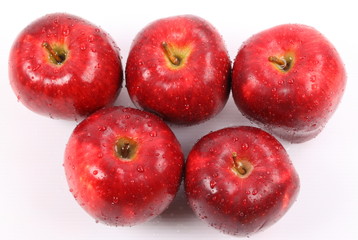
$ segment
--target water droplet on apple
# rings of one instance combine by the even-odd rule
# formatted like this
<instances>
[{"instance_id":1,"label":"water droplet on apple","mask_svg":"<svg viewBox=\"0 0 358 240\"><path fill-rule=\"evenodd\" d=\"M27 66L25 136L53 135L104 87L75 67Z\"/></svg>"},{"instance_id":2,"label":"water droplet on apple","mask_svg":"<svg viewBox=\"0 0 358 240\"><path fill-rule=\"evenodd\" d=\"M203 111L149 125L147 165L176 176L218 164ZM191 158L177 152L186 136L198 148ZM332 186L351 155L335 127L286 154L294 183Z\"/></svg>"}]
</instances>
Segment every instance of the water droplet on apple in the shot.
<instances>
[{"instance_id":1,"label":"water droplet on apple","mask_svg":"<svg viewBox=\"0 0 358 240\"><path fill-rule=\"evenodd\" d=\"M217 199L217 196L213 196L212 199L214 201L218 200Z\"/></svg>"},{"instance_id":2,"label":"water droplet on apple","mask_svg":"<svg viewBox=\"0 0 358 240\"><path fill-rule=\"evenodd\" d=\"M94 48L92 48L91 51L95 53L98 51Z\"/></svg>"},{"instance_id":3,"label":"water droplet on apple","mask_svg":"<svg viewBox=\"0 0 358 240\"><path fill-rule=\"evenodd\" d=\"M92 43L94 40L94 36L92 34L88 36L88 42Z\"/></svg>"},{"instance_id":4,"label":"water droplet on apple","mask_svg":"<svg viewBox=\"0 0 358 240\"><path fill-rule=\"evenodd\" d=\"M137 167L137 171L141 173L145 171L144 170L143 166L139 165Z\"/></svg>"},{"instance_id":5,"label":"water droplet on apple","mask_svg":"<svg viewBox=\"0 0 358 240\"><path fill-rule=\"evenodd\" d=\"M258 193L256 189L252 191L252 195L254 195L254 196Z\"/></svg>"},{"instance_id":6,"label":"water droplet on apple","mask_svg":"<svg viewBox=\"0 0 358 240\"><path fill-rule=\"evenodd\" d=\"M294 82L294 78L292 78L288 80L289 85L290 84L293 84Z\"/></svg>"},{"instance_id":7,"label":"water droplet on apple","mask_svg":"<svg viewBox=\"0 0 358 240\"><path fill-rule=\"evenodd\" d=\"M68 29L64 29L62 33L63 33L64 36L68 36L70 32L70 30Z\"/></svg>"},{"instance_id":8,"label":"water droplet on apple","mask_svg":"<svg viewBox=\"0 0 358 240\"><path fill-rule=\"evenodd\" d=\"M152 137L156 137L157 136L157 132L156 131L152 131L151 133L150 131L150 136Z\"/></svg>"},{"instance_id":9,"label":"water droplet on apple","mask_svg":"<svg viewBox=\"0 0 358 240\"><path fill-rule=\"evenodd\" d=\"M104 131L108 128L105 126L101 126L97 128L99 129L97 130L102 131Z\"/></svg>"},{"instance_id":10,"label":"water droplet on apple","mask_svg":"<svg viewBox=\"0 0 358 240\"><path fill-rule=\"evenodd\" d=\"M39 69L41 65L39 64L35 65L32 69L32 71L35 71Z\"/></svg>"},{"instance_id":11,"label":"water droplet on apple","mask_svg":"<svg viewBox=\"0 0 358 240\"><path fill-rule=\"evenodd\" d=\"M243 143L241 146L241 149L245 151L249 148L249 145L247 143Z\"/></svg>"},{"instance_id":12,"label":"water droplet on apple","mask_svg":"<svg viewBox=\"0 0 358 240\"><path fill-rule=\"evenodd\" d=\"M119 198L115 196L112 198L112 204L117 204L119 202Z\"/></svg>"},{"instance_id":13,"label":"water droplet on apple","mask_svg":"<svg viewBox=\"0 0 358 240\"><path fill-rule=\"evenodd\" d=\"M81 50L86 50L86 45L85 44L81 44L80 47Z\"/></svg>"},{"instance_id":14,"label":"water droplet on apple","mask_svg":"<svg viewBox=\"0 0 358 240\"><path fill-rule=\"evenodd\" d=\"M99 33L100 31L101 30L97 28L96 27L95 32Z\"/></svg>"},{"instance_id":15,"label":"water droplet on apple","mask_svg":"<svg viewBox=\"0 0 358 240\"><path fill-rule=\"evenodd\" d=\"M97 156L98 158L102 158L103 157L103 153L98 153Z\"/></svg>"},{"instance_id":16,"label":"water droplet on apple","mask_svg":"<svg viewBox=\"0 0 358 240\"><path fill-rule=\"evenodd\" d=\"M210 182L210 187L213 189L216 185L216 181L212 180Z\"/></svg>"},{"instance_id":17,"label":"water droplet on apple","mask_svg":"<svg viewBox=\"0 0 358 240\"><path fill-rule=\"evenodd\" d=\"M97 175L98 174L98 170L94 170L92 173L93 175Z\"/></svg>"}]
</instances>

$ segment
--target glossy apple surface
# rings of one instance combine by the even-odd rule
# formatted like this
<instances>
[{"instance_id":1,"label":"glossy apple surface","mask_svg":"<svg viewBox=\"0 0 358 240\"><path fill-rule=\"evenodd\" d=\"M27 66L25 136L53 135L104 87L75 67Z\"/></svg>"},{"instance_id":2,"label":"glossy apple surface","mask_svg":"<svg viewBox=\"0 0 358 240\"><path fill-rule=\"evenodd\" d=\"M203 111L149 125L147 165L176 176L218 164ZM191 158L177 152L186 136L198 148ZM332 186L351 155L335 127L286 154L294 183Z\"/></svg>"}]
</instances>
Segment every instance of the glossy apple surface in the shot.
<instances>
[{"instance_id":1,"label":"glossy apple surface","mask_svg":"<svg viewBox=\"0 0 358 240\"><path fill-rule=\"evenodd\" d=\"M11 49L9 60L9 76L11 85L19 101L31 110L37 113L55 118L76 120L84 117L101 108L112 104L119 94L122 84L122 67L118 48L114 42L107 33L87 21L76 16L63 13L53 13L40 18L30 24L18 35Z\"/></svg>"},{"instance_id":2,"label":"glossy apple surface","mask_svg":"<svg viewBox=\"0 0 358 240\"><path fill-rule=\"evenodd\" d=\"M205 121L220 112L226 103L229 95L230 87L230 60L222 38L213 26L203 19L189 15L183 15L157 20L144 28L136 37L131 47L126 67L126 85L130 96L135 105L160 116L165 120L178 124L190 125Z\"/></svg>"},{"instance_id":3,"label":"glossy apple surface","mask_svg":"<svg viewBox=\"0 0 358 240\"><path fill-rule=\"evenodd\" d=\"M68 142L65 153L64 166L70 190L77 201L90 215L98 221L109 225L122 226L131 226L154 218L167 208L176 194L182 179L183 157L180 145L170 128L157 116L136 109L119 107L112 107L97 111L78 125L73 132Z\"/></svg>"},{"instance_id":4,"label":"glossy apple surface","mask_svg":"<svg viewBox=\"0 0 358 240\"><path fill-rule=\"evenodd\" d=\"M211 226L225 233L240 236L246 236L268 227L281 218L294 202L299 191L299 178L284 148L274 137L262 130L252 127L234 127L223 129L210 133L199 140L190 151L186 164L185 181L185 190L189 204L197 216Z\"/></svg>"},{"instance_id":5,"label":"glossy apple surface","mask_svg":"<svg viewBox=\"0 0 358 240\"><path fill-rule=\"evenodd\" d=\"M256 34L245 42L239 51L234 62L232 81L232 90L235 103L244 115L264 128L282 138L291 142L303 142L311 139L319 134L335 111L342 97L346 82L346 75L343 63L335 48L323 35L313 28L308 26L295 24L287 24L275 27Z\"/></svg>"}]
</instances>

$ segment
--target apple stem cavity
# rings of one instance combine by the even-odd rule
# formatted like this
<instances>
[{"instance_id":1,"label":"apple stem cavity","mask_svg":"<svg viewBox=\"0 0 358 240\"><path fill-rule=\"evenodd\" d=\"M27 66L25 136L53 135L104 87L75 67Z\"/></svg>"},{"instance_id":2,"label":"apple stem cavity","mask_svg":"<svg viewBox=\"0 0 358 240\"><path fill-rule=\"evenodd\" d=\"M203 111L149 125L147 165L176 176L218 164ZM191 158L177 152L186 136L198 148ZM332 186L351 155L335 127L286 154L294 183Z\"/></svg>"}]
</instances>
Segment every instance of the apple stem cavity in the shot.
<instances>
[{"instance_id":1,"label":"apple stem cavity","mask_svg":"<svg viewBox=\"0 0 358 240\"><path fill-rule=\"evenodd\" d=\"M232 153L232 158L234 165L232 169L233 172L237 174L240 178L245 178L249 176L251 172L253 167L252 168L252 164L245 160L238 160L236 151Z\"/></svg>"},{"instance_id":2,"label":"apple stem cavity","mask_svg":"<svg viewBox=\"0 0 358 240\"><path fill-rule=\"evenodd\" d=\"M293 59L291 56L285 57L281 57L281 58L274 56L270 56L269 58L268 56L268 61L269 61L273 63L281 70L285 72L287 72L291 67Z\"/></svg>"},{"instance_id":3,"label":"apple stem cavity","mask_svg":"<svg viewBox=\"0 0 358 240\"><path fill-rule=\"evenodd\" d=\"M126 143L122 146L121 147L120 152L121 150L121 155L122 157L127 159L130 153L130 147L129 143Z\"/></svg>"},{"instance_id":4,"label":"apple stem cavity","mask_svg":"<svg viewBox=\"0 0 358 240\"><path fill-rule=\"evenodd\" d=\"M169 46L167 42L163 41L161 45L164 52L167 57L172 64L176 66L179 66L181 61L179 57L174 54L174 53Z\"/></svg>"},{"instance_id":5,"label":"apple stem cavity","mask_svg":"<svg viewBox=\"0 0 358 240\"><path fill-rule=\"evenodd\" d=\"M49 43L45 42L42 45L48 52L49 53L51 62L58 65L62 64L65 60L66 59L66 55L65 51L57 51L52 48Z\"/></svg>"},{"instance_id":6,"label":"apple stem cavity","mask_svg":"<svg viewBox=\"0 0 358 240\"><path fill-rule=\"evenodd\" d=\"M119 139L118 139L115 144L115 153L121 160L128 161L132 160L135 157L137 149L137 142L133 140L128 138L123 137Z\"/></svg>"}]
</instances>

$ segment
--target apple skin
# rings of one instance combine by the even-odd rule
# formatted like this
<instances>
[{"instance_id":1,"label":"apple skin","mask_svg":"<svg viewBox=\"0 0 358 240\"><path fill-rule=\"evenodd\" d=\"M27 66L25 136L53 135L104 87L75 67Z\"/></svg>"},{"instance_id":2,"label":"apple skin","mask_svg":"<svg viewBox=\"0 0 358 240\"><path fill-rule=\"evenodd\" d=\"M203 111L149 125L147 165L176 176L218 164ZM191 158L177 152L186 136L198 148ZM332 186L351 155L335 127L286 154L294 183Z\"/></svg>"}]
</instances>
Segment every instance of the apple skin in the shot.
<instances>
[{"instance_id":1,"label":"apple skin","mask_svg":"<svg viewBox=\"0 0 358 240\"><path fill-rule=\"evenodd\" d=\"M295 143L307 141L317 136L322 130L336 109L343 95L346 83L346 74L344 66L340 57L333 45L320 33L312 27L296 24L284 24L261 32L253 36L245 42L239 51L234 62L232 77L232 89L233 97L238 108L245 116L270 132L285 140ZM281 57L292 57L291 67L285 71L280 70L276 64L267 59L272 56Z\"/></svg>"},{"instance_id":2,"label":"apple skin","mask_svg":"<svg viewBox=\"0 0 358 240\"><path fill-rule=\"evenodd\" d=\"M80 123L73 132L66 147L64 162L65 171L70 190L77 201L96 221L115 226L130 226L147 221L155 217L165 210L172 201L177 192L181 182L184 160L180 145L170 128L157 116L132 108L112 107L99 110ZM130 159L123 158L117 155L116 142L123 137L135 142L137 147L136 154Z\"/></svg>"},{"instance_id":3,"label":"apple skin","mask_svg":"<svg viewBox=\"0 0 358 240\"><path fill-rule=\"evenodd\" d=\"M131 47L126 67L126 85L131 99L136 106L157 114L165 120L176 124L193 125L207 120L220 112L227 102L230 90L231 63L222 38L213 26L203 19L192 15L181 15L157 20L146 27L137 35ZM172 64L163 48L163 42L167 43L176 56L180 55L181 61L178 67Z\"/></svg>"},{"instance_id":4,"label":"apple skin","mask_svg":"<svg viewBox=\"0 0 358 240\"><path fill-rule=\"evenodd\" d=\"M299 178L283 146L271 135L264 131L254 127L247 126L226 128L210 133L199 140L190 151L186 164L185 181L185 190L189 204L197 216L211 226L225 233L238 236L247 236L270 226L282 217L294 202L299 192ZM236 173L233 156L236 152L236 161L244 163L247 170L247 176Z\"/></svg>"},{"instance_id":5,"label":"apple skin","mask_svg":"<svg viewBox=\"0 0 358 240\"><path fill-rule=\"evenodd\" d=\"M10 83L19 101L32 111L52 118L74 120L80 119L105 106L110 106L117 98L122 86L123 72L118 48L109 35L89 22L76 16L64 13L53 13L37 19L25 28L17 37L10 51L9 64L9 73ZM51 61L51 53L44 46L46 42L53 49L59 48L65 51L65 60L61 64Z\"/></svg>"}]
</instances>

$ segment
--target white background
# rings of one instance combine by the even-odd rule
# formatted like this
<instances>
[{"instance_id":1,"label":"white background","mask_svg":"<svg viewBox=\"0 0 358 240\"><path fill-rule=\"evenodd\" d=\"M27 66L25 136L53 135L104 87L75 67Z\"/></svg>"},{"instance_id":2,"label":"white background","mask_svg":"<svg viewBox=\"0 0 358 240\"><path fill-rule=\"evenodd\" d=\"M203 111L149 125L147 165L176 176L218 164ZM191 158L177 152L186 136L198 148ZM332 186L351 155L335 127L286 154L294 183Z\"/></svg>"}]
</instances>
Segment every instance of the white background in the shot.
<instances>
[{"instance_id":1,"label":"white background","mask_svg":"<svg viewBox=\"0 0 358 240\"><path fill-rule=\"evenodd\" d=\"M340 106L324 130L317 138L302 144L291 144L281 141L286 148L300 176L301 182L301 190L297 201L285 216L275 225L263 232L251 236L250 239L326 239L358 239L358 154L357 128L358 104L358 47L357 8L353 1L285 1L279 0L261 1L213 1L177 0L136 2L132 0L111 2L103 0L94 2L86 1L28 1L20 2L12 0L2 4L0 18L0 198L0 239L77 239L206 239L236 239L208 227L196 218L186 203L182 188L173 204L162 215L151 221L135 227L110 227L97 223L83 211L69 192L62 165L65 146L69 136L77 123L69 121L54 120L32 113L18 102L9 85L7 69L9 51L12 43L19 32L32 21L46 14L54 12L65 12L77 15L88 20L101 27L111 35L121 49L124 66L126 61L132 40L141 29L153 20L169 16L188 13L200 16L212 23L223 36L232 61L243 42L252 35L264 29L285 23L301 23L313 26L321 32L334 44L345 63L348 76L347 88ZM231 97L224 110L215 118L203 124L190 127L171 126L182 145L185 155L199 138L210 131L229 126L251 124L239 113ZM133 106L124 87L115 105Z\"/></svg>"}]
</instances>

